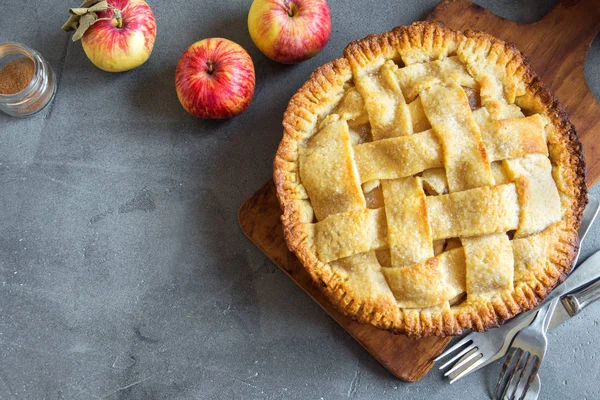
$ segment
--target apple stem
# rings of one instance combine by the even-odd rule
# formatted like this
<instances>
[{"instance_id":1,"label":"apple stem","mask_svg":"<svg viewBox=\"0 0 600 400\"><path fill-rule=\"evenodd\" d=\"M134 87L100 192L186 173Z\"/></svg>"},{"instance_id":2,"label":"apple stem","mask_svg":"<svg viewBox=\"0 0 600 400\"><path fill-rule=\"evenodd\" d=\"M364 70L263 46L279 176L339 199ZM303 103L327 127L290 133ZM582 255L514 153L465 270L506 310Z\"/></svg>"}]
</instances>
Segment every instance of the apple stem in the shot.
<instances>
[{"instance_id":1,"label":"apple stem","mask_svg":"<svg viewBox=\"0 0 600 400\"><path fill-rule=\"evenodd\" d=\"M212 75L214 71L214 66L212 61L208 60L207 62L206 60L207 72L207 73Z\"/></svg>"},{"instance_id":2,"label":"apple stem","mask_svg":"<svg viewBox=\"0 0 600 400\"><path fill-rule=\"evenodd\" d=\"M285 9L289 17L293 17L294 15L294 10L292 6L289 1L290 0L284 0L284 3Z\"/></svg>"},{"instance_id":3,"label":"apple stem","mask_svg":"<svg viewBox=\"0 0 600 400\"><path fill-rule=\"evenodd\" d=\"M113 11L113 18L115 18L117 23L116 28L120 29L121 28L123 27L123 21L122 17L121 10L113 6L109 6Z\"/></svg>"}]
</instances>

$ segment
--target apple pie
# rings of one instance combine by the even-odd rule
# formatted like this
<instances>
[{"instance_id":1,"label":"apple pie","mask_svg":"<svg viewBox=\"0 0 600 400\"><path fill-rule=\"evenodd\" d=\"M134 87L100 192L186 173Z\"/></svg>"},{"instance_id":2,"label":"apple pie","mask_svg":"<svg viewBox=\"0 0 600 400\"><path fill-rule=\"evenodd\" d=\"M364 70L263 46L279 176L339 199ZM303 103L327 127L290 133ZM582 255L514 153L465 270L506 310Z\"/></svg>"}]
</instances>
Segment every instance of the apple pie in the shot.
<instances>
[{"instance_id":1,"label":"apple pie","mask_svg":"<svg viewBox=\"0 0 600 400\"><path fill-rule=\"evenodd\" d=\"M553 95L534 73L530 64L515 46L478 31L457 32L437 23L419 22L348 44L342 57L319 67L292 98L283 119L284 133L274 163L274 179L283 213L282 220L286 241L313 279L336 307L355 320L412 337L459 334L465 329L483 331L537 305L568 274L579 245L577 231L587 199L583 153L575 129Z\"/></svg>"}]
</instances>

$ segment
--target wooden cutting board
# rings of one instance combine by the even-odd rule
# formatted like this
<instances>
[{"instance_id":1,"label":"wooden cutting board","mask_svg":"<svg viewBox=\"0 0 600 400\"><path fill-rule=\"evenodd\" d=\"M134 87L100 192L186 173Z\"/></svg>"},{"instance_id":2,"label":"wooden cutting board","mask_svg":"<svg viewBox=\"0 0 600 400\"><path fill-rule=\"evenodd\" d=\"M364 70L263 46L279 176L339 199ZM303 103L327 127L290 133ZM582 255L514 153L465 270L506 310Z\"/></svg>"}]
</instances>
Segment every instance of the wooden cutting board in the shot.
<instances>
[{"instance_id":1,"label":"wooden cutting board","mask_svg":"<svg viewBox=\"0 0 600 400\"><path fill-rule=\"evenodd\" d=\"M530 24L518 24L499 17L467 0L449 0L440 2L429 15L428 19L441 21L456 30L474 29L487 32L506 41L514 42L531 60L537 72L556 94L569 113L584 145L588 172L587 181L589 187L600 178L600 108L586 84L584 73L585 57L591 42L600 29L600 0L561 1L540 21ZM282 232L280 220L281 211L279 207L273 182L269 181L241 206L239 213L239 222L244 233L277 265L389 371L399 379L411 382L421 379L433 366L432 360L443 351L450 339L436 337L413 340L403 335L396 335L354 322L335 310L311 280L294 255L288 251Z\"/></svg>"}]
</instances>

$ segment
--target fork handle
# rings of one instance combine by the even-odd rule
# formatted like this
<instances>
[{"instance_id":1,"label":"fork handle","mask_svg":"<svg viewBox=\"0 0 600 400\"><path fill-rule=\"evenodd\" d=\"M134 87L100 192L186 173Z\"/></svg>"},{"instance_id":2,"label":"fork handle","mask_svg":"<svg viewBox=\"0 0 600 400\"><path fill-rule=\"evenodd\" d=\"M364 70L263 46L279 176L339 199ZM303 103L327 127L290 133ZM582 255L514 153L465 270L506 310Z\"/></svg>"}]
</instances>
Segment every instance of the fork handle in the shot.
<instances>
[{"instance_id":1,"label":"fork handle","mask_svg":"<svg viewBox=\"0 0 600 400\"><path fill-rule=\"evenodd\" d=\"M556 307L561 300L558 296L550 302L542 306L542 308L549 310L545 316L543 324L543 331L546 332L548 331L549 325L551 321Z\"/></svg>"}]
</instances>

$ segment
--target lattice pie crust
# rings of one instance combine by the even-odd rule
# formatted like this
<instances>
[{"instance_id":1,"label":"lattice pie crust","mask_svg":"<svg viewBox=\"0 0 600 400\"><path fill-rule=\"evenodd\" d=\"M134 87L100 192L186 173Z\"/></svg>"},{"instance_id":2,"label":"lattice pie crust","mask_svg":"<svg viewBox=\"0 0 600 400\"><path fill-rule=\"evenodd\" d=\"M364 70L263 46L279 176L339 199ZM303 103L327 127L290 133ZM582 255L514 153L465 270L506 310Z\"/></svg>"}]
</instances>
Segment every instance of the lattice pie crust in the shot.
<instances>
[{"instance_id":1,"label":"lattice pie crust","mask_svg":"<svg viewBox=\"0 0 600 400\"><path fill-rule=\"evenodd\" d=\"M535 306L566 276L578 246L577 230L586 199L582 150L574 129L554 97L534 74L530 65L515 47L481 32L456 32L438 24L421 22L351 43L344 51L344 56L317 69L291 100L284 117L284 135L275 160L274 177L281 206L286 242L336 307L361 322L413 336L460 334L463 329L484 330Z\"/></svg>"}]
</instances>

